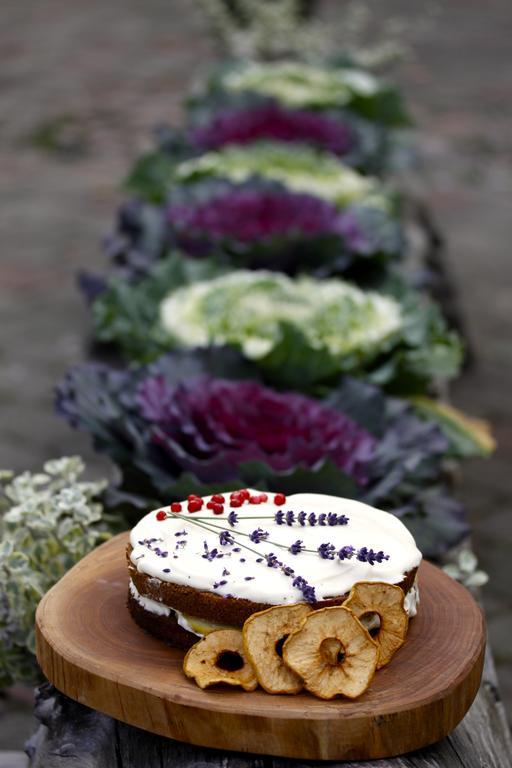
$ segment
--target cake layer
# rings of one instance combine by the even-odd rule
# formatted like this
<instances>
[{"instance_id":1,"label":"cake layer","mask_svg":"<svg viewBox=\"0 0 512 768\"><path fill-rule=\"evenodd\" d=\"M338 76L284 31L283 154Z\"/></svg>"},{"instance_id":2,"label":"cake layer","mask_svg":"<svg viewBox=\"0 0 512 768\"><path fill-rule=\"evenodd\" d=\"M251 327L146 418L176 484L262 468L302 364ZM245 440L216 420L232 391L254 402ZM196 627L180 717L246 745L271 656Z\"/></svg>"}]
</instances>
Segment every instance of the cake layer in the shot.
<instances>
[{"instance_id":1,"label":"cake layer","mask_svg":"<svg viewBox=\"0 0 512 768\"><path fill-rule=\"evenodd\" d=\"M160 601L139 593L133 581L130 581L128 596L128 606L132 617L140 627L157 637L178 648L187 649L193 645L197 640L210 632L228 627L183 613L163 604ZM416 578L414 579L412 585L405 595L404 607L411 618L416 615L419 599L419 595ZM373 615L360 619L369 631L373 628ZM406 586L405 582L402 587Z\"/></svg>"},{"instance_id":2,"label":"cake layer","mask_svg":"<svg viewBox=\"0 0 512 768\"><path fill-rule=\"evenodd\" d=\"M142 600L148 600L153 603L144 607L166 618L172 613L174 620L177 613L219 625L233 627L241 627L249 616L256 612L271 608L271 604L254 603L245 599L224 598L209 592L203 592L187 587L161 582L137 571L131 565L130 575L138 597ZM410 616L415 614L417 599L417 589L415 583L417 569L412 569L399 584L406 596L406 609L408 603ZM314 608L320 608L342 604L348 596L347 592L332 599L315 603Z\"/></svg>"},{"instance_id":3,"label":"cake layer","mask_svg":"<svg viewBox=\"0 0 512 768\"><path fill-rule=\"evenodd\" d=\"M129 592L128 595L128 608L133 619L140 627L159 639L162 640L179 649L188 650L198 639L197 635L186 630L179 625L174 615L164 616L146 610Z\"/></svg>"}]
</instances>

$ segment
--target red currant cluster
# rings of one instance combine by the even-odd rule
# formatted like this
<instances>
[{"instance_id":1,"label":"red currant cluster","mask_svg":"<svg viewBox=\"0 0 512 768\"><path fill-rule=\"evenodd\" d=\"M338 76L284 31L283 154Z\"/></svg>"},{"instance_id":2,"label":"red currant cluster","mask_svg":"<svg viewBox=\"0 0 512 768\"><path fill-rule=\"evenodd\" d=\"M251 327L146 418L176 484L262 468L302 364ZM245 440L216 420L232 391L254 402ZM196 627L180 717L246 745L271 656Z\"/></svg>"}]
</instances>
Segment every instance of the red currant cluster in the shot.
<instances>
[{"instance_id":1,"label":"red currant cluster","mask_svg":"<svg viewBox=\"0 0 512 768\"><path fill-rule=\"evenodd\" d=\"M256 505L268 501L268 494L262 493L251 495L247 488L231 492L229 499L229 508L239 508L245 503ZM212 510L214 514L219 515L224 512L224 506L226 502L225 496L221 494L214 494L206 504L206 508ZM194 494L190 494L187 498L187 512L193 513L201 510L205 504L204 499ZM286 501L286 496L282 493L275 493L273 501L276 506L282 506ZM172 502L169 508L171 513L180 513L183 505L179 502ZM159 510L156 514L157 520L162 521L168 517L168 513L164 510Z\"/></svg>"}]
</instances>

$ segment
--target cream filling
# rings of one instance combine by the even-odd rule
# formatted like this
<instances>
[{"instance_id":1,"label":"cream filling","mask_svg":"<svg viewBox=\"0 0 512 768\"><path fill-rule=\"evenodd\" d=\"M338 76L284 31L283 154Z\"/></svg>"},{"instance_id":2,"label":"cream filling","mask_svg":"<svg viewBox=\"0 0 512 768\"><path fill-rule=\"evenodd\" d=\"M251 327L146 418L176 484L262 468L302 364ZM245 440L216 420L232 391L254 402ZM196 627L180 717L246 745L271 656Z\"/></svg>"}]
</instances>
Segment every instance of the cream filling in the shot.
<instances>
[{"instance_id":1,"label":"cream filling","mask_svg":"<svg viewBox=\"0 0 512 768\"><path fill-rule=\"evenodd\" d=\"M227 625L216 624L203 619L196 618L171 608L162 603L150 598L145 597L140 594L131 579L129 587L132 596L141 607L153 614L167 617L174 614L178 624L185 630L194 634L199 637L203 637L213 631L228 628ZM413 585L405 596L404 603L404 607L410 618L416 616L419 602L419 589L417 583L417 578ZM362 623L368 631L378 628L380 622L377 615L371 615L362 619Z\"/></svg>"},{"instance_id":2,"label":"cream filling","mask_svg":"<svg viewBox=\"0 0 512 768\"><path fill-rule=\"evenodd\" d=\"M173 614L181 627L199 637L203 637L213 631L227 628L226 625L217 624L198 618L187 615L151 598L145 597L140 594L132 580L130 580L129 590L132 596L139 605L145 610L155 615L168 617Z\"/></svg>"},{"instance_id":3,"label":"cream filling","mask_svg":"<svg viewBox=\"0 0 512 768\"><path fill-rule=\"evenodd\" d=\"M411 618L417 615L418 607L420 600L418 583L417 582L417 576L410 590L406 594L404 600L404 608L408 614L409 618Z\"/></svg>"}]
</instances>

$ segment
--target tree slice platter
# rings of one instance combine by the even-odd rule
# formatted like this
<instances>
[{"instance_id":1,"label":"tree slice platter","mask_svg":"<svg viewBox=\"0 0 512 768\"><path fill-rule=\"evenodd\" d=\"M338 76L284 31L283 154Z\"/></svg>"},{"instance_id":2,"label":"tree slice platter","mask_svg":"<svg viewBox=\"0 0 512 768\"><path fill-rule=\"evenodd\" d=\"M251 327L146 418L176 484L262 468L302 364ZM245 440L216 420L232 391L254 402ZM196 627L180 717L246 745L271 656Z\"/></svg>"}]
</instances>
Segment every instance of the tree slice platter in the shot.
<instances>
[{"instance_id":1,"label":"tree slice platter","mask_svg":"<svg viewBox=\"0 0 512 768\"><path fill-rule=\"evenodd\" d=\"M45 595L38 608L36 622L38 661L45 676L62 692L81 703L137 727L187 743L214 748L314 760L359 760L397 756L436 742L449 733L465 715L479 688L484 657L485 633L482 612L467 590L434 566L424 561L419 569L420 607L418 616L411 621L407 640L388 666L378 671L369 689L359 699L323 701L307 694L271 696L260 689L250 693L224 688L201 690L182 673L183 653L146 634L132 620L126 607L128 579L125 556L128 533L120 534L86 556Z\"/></svg>"}]
</instances>

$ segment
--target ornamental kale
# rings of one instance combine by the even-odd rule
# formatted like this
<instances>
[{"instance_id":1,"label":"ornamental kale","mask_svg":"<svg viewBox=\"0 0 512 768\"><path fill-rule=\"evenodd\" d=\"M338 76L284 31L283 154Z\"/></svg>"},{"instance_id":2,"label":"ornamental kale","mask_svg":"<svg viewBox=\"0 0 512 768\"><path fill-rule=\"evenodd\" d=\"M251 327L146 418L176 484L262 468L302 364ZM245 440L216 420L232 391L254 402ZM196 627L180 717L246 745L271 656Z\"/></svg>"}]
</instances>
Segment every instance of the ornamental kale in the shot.
<instances>
[{"instance_id":1,"label":"ornamental kale","mask_svg":"<svg viewBox=\"0 0 512 768\"><path fill-rule=\"evenodd\" d=\"M340 207L357 202L384 210L392 210L392 199L388 190L377 179L363 176L343 163L334 156L304 145L292 146L275 142L258 142L253 144L240 146L230 145L178 163L169 178L169 187L174 183L190 184L209 178L225 179L239 183L254 177L280 182L293 191L311 193L329 201Z\"/></svg>"},{"instance_id":2,"label":"ornamental kale","mask_svg":"<svg viewBox=\"0 0 512 768\"><path fill-rule=\"evenodd\" d=\"M246 462L262 462L276 472L286 472L299 465L313 467L323 455L360 484L365 485L367 464L371 459L375 444L374 438L339 411L297 393L278 393L254 381L233 381L200 376L170 387L163 375L142 378L135 396L140 415L149 426L148 435L152 443L161 448L171 464L179 464L183 470L190 471L202 482L229 482L238 478L237 466ZM254 532L256 538L264 537L264 533L259 529Z\"/></svg>"},{"instance_id":3,"label":"ornamental kale","mask_svg":"<svg viewBox=\"0 0 512 768\"><path fill-rule=\"evenodd\" d=\"M221 110L207 122L189 130L189 142L201 151L217 149L228 144L246 144L263 139L286 142L301 142L315 145L319 148L340 156L347 156L357 149L357 137L352 124L347 120L343 121L339 117L305 110L291 110L272 102Z\"/></svg>"},{"instance_id":4,"label":"ornamental kale","mask_svg":"<svg viewBox=\"0 0 512 768\"><path fill-rule=\"evenodd\" d=\"M217 102L239 99L247 100L248 95L260 95L292 108L321 110L342 108L382 125L401 126L408 123L398 90L366 71L346 66L319 66L296 61L281 60L277 62L258 63L254 62L238 62L213 75L204 91L199 93L191 102L203 107L208 98Z\"/></svg>"},{"instance_id":5,"label":"ornamental kale","mask_svg":"<svg viewBox=\"0 0 512 768\"><path fill-rule=\"evenodd\" d=\"M399 287L387 295L363 291L337 278L319 281L304 277L293 279L278 273L240 270L225 274L211 262L184 260L176 256L155 266L147 279L133 286L122 280L112 280L108 290L94 301L93 314L98 340L117 343L126 358L145 363L171 348L230 345L241 350L246 357L255 361L268 381L281 387L298 387L307 392L334 385L342 372L363 376L397 393L412 394L425 392L433 380L453 377L460 367L461 349L457 334L448 332L438 307Z\"/></svg>"},{"instance_id":6,"label":"ornamental kale","mask_svg":"<svg viewBox=\"0 0 512 768\"><path fill-rule=\"evenodd\" d=\"M295 393L281 394L257 382L257 372L232 351L220 349L191 354L183 352L165 356L150 366L123 371L91 364L72 369L57 389L57 409L72 425L90 432L97 449L110 455L123 473L120 489L109 494L112 502L126 501L134 518L134 504L145 509L198 493L204 495L238 487L252 487L287 493L318 492L360 499L398 514L414 533L424 554L435 555L462 537L467 530L461 507L442 490L443 468L442 462L447 443L438 428L417 418L407 402L385 396L376 387L346 377L325 400L315 400ZM299 512L289 524L321 524L318 519L305 521ZM236 525L236 512L227 519L230 526Z\"/></svg>"},{"instance_id":7,"label":"ornamental kale","mask_svg":"<svg viewBox=\"0 0 512 768\"><path fill-rule=\"evenodd\" d=\"M343 271L353 262L370 257L382 260L398 256L402 249L402 238L398 222L383 210L358 204L348 205L341 211L330 202L312 194L292 191L278 183L252 181L241 184L215 183L210 181L194 185L188 193L182 191L180 199L170 202L166 210L168 242L195 256L214 255L234 265L256 268L265 266L271 269L293 273L305 268L312 270Z\"/></svg>"},{"instance_id":8,"label":"ornamental kale","mask_svg":"<svg viewBox=\"0 0 512 768\"><path fill-rule=\"evenodd\" d=\"M208 180L189 186L176 188L166 205L158 207L135 200L124 203L119 212L116 231L105 240L105 250L110 263L110 274L134 283L145 277L156 262L167 257L177 247L189 256L202 259L211 258L230 267L265 268L292 274L303 271L322 277L346 273L353 265L355 269L371 260L371 279L377 279L389 261L398 259L403 251L403 239L400 225L395 217L380 209L353 203L340 210L330 202L314 195L302 192L295 192L276 182L252 180L241 184ZM90 299L94 299L105 287L105 281L85 274L81 279L81 287ZM368 277L368 269L363 273L359 270L363 278Z\"/></svg>"},{"instance_id":9,"label":"ornamental kale","mask_svg":"<svg viewBox=\"0 0 512 768\"><path fill-rule=\"evenodd\" d=\"M12 473L3 472L0 500L0 574L2 585L0 596L0 682L2 686L21 681L34 683L41 677L35 657L34 617L37 604L44 594L79 560L92 549L110 536L114 520L103 515L100 494L106 486L105 482L85 482L77 480L85 469L82 462L77 456L47 462L42 473L31 474L27 472L15 477Z\"/></svg>"},{"instance_id":10,"label":"ornamental kale","mask_svg":"<svg viewBox=\"0 0 512 768\"><path fill-rule=\"evenodd\" d=\"M206 198L204 193L192 199L170 204L166 212L168 223L172 230L185 233L191 230L192 237L214 241L229 238L244 244L276 237L313 237L321 235L343 235L347 229L343 217L334 205L307 193L293 193L278 184L223 185Z\"/></svg>"}]
</instances>

